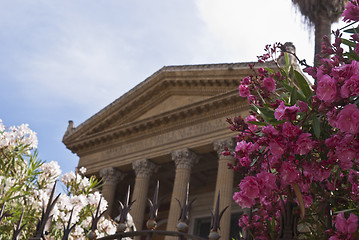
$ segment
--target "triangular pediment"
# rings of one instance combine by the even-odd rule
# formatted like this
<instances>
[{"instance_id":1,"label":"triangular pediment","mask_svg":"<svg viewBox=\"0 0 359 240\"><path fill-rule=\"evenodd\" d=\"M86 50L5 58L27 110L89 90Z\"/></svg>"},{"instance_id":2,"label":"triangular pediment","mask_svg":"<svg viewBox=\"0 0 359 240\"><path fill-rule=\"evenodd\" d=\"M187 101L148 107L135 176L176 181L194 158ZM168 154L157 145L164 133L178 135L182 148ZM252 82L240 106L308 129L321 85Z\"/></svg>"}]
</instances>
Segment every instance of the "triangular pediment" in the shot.
<instances>
[{"instance_id":1,"label":"triangular pediment","mask_svg":"<svg viewBox=\"0 0 359 240\"><path fill-rule=\"evenodd\" d=\"M177 66L164 67L131 90L106 107L76 128L69 127L64 136L63 141L71 150L71 146L81 146L82 143L101 141L111 135L110 138L118 138L118 134L111 134L117 131L126 133L130 128L135 129L142 129L144 124L152 121L151 126L156 125L160 118L167 119L176 114L182 119L183 115L188 121L190 117L189 113L210 105L217 97L236 90L240 79L250 74L251 70L248 67L248 63L237 63L235 64L220 64Z\"/></svg>"},{"instance_id":2,"label":"triangular pediment","mask_svg":"<svg viewBox=\"0 0 359 240\"><path fill-rule=\"evenodd\" d=\"M144 113L135 119L137 122L137 120L141 120L152 117L181 108L194 103L210 98L212 96L202 96L194 95L190 96L186 95L172 95L165 99L160 100L160 102L156 105L149 109L148 110L144 109Z\"/></svg>"}]
</instances>

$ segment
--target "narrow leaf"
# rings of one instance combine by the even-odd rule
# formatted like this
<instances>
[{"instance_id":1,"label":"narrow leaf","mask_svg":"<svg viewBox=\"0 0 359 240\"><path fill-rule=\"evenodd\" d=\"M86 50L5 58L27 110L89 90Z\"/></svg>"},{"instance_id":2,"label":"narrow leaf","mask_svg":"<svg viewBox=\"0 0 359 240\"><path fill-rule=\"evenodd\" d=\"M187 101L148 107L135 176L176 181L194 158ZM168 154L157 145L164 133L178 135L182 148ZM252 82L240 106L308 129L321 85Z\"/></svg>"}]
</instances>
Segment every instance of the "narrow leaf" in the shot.
<instances>
[{"instance_id":1,"label":"narrow leaf","mask_svg":"<svg viewBox=\"0 0 359 240\"><path fill-rule=\"evenodd\" d=\"M359 27L355 28L344 30L344 32L349 33L355 33L359 32Z\"/></svg>"},{"instance_id":2,"label":"narrow leaf","mask_svg":"<svg viewBox=\"0 0 359 240\"><path fill-rule=\"evenodd\" d=\"M317 138L321 137L320 136L321 131L320 127L320 123L318 117L314 115L312 115L312 124L314 133Z\"/></svg>"},{"instance_id":3,"label":"narrow leaf","mask_svg":"<svg viewBox=\"0 0 359 240\"><path fill-rule=\"evenodd\" d=\"M305 215L305 210L303 198L299 187L297 183L296 182L292 184L293 189L298 201L300 209L300 215L301 219L304 219Z\"/></svg>"},{"instance_id":4,"label":"narrow leaf","mask_svg":"<svg viewBox=\"0 0 359 240\"><path fill-rule=\"evenodd\" d=\"M302 74L295 70L294 72L297 83L300 89L306 97L310 96L312 93L311 87L310 87L308 83L305 79Z\"/></svg>"},{"instance_id":5,"label":"narrow leaf","mask_svg":"<svg viewBox=\"0 0 359 240\"><path fill-rule=\"evenodd\" d=\"M297 99L297 93L296 88L297 87L293 86L290 97L290 104L293 105L296 103Z\"/></svg>"},{"instance_id":6,"label":"narrow leaf","mask_svg":"<svg viewBox=\"0 0 359 240\"><path fill-rule=\"evenodd\" d=\"M342 38L341 40L343 44L344 44L350 47L354 48L356 44L353 42L349 40Z\"/></svg>"}]
</instances>

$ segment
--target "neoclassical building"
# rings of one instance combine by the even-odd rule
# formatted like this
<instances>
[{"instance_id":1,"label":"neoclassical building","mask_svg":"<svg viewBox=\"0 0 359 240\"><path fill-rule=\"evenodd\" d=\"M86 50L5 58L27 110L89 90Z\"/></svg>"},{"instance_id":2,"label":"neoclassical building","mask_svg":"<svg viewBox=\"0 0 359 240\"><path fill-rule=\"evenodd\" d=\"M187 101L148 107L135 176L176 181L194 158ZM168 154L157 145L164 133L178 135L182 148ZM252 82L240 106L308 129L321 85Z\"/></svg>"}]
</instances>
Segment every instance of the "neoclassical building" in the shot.
<instances>
[{"instance_id":1,"label":"neoclassical building","mask_svg":"<svg viewBox=\"0 0 359 240\"><path fill-rule=\"evenodd\" d=\"M183 200L188 181L190 185L190 198L196 198L190 214L190 233L206 236L209 232L210 214L219 190L221 195L220 207L230 206L221 220L221 231L222 239L230 239L231 217L232 215L232 231L238 236L237 224L242 210L232 201L232 195L239 181L238 177L226 164L235 162L232 156L222 156L223 147L234 148L233 137L237 134L230 130L226 117L247 116L249 110L247 100L238 96L238 87L240 79L253 73L249 68L247 63L232 63L230 64L219 64L176 66L168 66L164 67L77 127L70 121L63 139L65 146L79 156L78 167L87 167L87 174L96 176L104 180L102 192L109 205L109 213L113 216L117 214L117 200L123 201L129 184L131 186L132 198L136 200L131 211L137 228L142 229L148 217L148 209L147 198L152 198L156 182L159 180L161 205L158 219L159 229L175 230L179 213L179 205L175 199Z\"/></svg>"}]
</instances>

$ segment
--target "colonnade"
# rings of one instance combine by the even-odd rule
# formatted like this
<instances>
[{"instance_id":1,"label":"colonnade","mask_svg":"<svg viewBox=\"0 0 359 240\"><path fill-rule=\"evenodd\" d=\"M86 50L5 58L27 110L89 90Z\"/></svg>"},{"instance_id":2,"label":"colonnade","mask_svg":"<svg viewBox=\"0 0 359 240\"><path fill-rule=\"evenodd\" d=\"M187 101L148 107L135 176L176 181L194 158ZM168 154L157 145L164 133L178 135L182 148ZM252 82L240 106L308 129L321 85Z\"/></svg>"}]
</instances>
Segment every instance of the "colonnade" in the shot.
<instances>
[{"instance_id":1,"label":"colonnade","mask_svg":"<svg viewBox=\"0 0 359 240\"><path fill-rule=\"evenodd\" d=\"M220 204L220 209L229 206L222 218L221 223L221 232L220 230L221 239L229 240L230 232L231 210L233 191L233 182L234 174L233 170L228 169L227 163L234 163L234 156L226 156L222 154L225 147L234 148L234 142L232 138L219 140L213 143L214 150L217 151L218 159L218 168L214 199L215 204L219 190L221 199ZM183 201L186 191L186 185L190 180L192 167L199 161L199 157L194 152L187 148L176 150L171 152L171 157L175 164L175 175L166 230L175 232L180 210L176 199ZM135 172L136 176L132 199L136 200L131 210L131 214L138 230L141 229L144 219L145 208L148 195L148 189L150 178L157 171L158 166L147 159L132 162L132 167ZM108 212L112 211L117 183L123 179L124 174L114 168L107 168L100 170L100 176L103 177L104 183L102 191L103 196L108 202Z\"/></svg>"}]
</instances>

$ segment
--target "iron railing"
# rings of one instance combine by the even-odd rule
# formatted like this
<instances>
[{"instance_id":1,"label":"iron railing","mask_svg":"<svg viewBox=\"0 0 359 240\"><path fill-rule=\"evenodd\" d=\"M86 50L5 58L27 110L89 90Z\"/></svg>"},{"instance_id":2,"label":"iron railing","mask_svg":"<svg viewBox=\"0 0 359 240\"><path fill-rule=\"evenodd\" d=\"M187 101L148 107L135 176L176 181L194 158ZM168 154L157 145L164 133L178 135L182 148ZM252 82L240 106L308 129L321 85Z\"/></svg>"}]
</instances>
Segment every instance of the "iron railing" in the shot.
<instances>
[{"instance_id":1,"label":"iron railing","mask_svg":"<svg viewBox=\"0 0 359 240\"><path fill-rule=\"evenodd\" d=\"M157 230L157 223L156 219L159 206L158 196L159 188L159 183L158 181L155 190L154 195L152 200L148 199L150 207L149 219L146 223L147 230L140 230L125 232L127 227L126 222L127 216L134 201L129 202L130 192L130 187L128 190L124 203L119 202L120 205L119 210L120 214L113 220L117 223L117 230L115 234L99 238L96 235L97 224L105 212L100 213L101 198L95 213L91 212L92 216L92 222L90 230L86 237L90 240L106 240L121 239L126 237L145 236L147 240L152 239L152 236L160 235L165 236L174 236L181 240L185 239L202 240L207 239L196 235L188 234L188 218L190 209L192 204L195 199L189 202L188 200L189 192L189 185L187 185L185 196L182 202L177 199L181 210L178 223L176 227L178 231L169 231ZM46 225L51 218L51 212L59 198L60 194L54 197L55 194L56 182L50 194L50 197L46 207L42 208L41 217L36 225L36 229L33 235L29 240L45 240L49 233L45 231ZM227 207L220 211L219 207L220 197L220 192L218 194L216 206L213 212L211 212L211 228L208 239L218 240L220 236L218 232L220 225L220 221L223 214ZM71 232L77 224L71 224L73 209L72 211L67 225L63 227L63 235L62 240L68 240ZM11 240L18 240L24 227L22 224L22 213L16 226L14 226ZM4 212L6 202L4 203L0 211L0 223L5 217L9 217Z\"/></svg>"}]
</instances>

